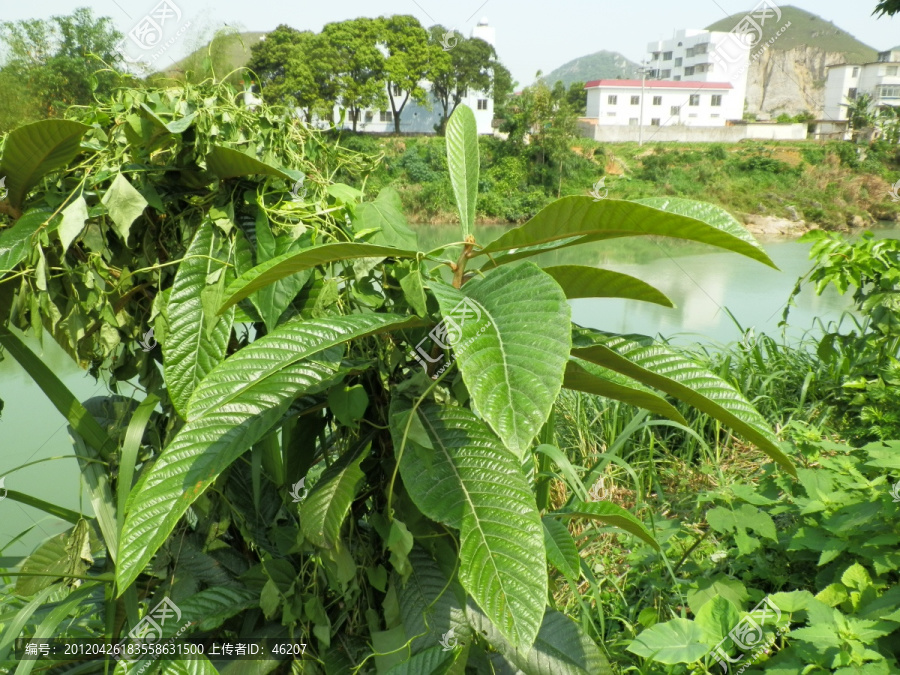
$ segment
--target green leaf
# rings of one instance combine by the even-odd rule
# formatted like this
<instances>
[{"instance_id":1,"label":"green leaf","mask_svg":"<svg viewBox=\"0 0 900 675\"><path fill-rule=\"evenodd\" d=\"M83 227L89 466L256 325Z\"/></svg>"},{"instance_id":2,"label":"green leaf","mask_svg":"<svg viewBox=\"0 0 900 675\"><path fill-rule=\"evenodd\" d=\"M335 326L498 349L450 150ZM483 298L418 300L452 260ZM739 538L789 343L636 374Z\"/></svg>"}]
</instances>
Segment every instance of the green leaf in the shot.
<instances>
[{"instance_id":1,"label":"green leaf","mask_svg":"<svg viewBox=\"0 0 900 675\"><path fill-rule=\"evenodd\" d=\"M571 265L544 267L546 273L553 277L564 291L568 299L585 298L620 298L644 301L668 307L674 306L669 298L652 286L637 278L621 273L594 267Z\"/></svg>"},{"instance_id":2,"label":"green leaf","mask_svg":"<svg viewBox=\"0 0 900 675\"><path fill-rule=\"evenodd\" d=\"M723 574L720 574L711 579L701 578L692 583L695 587L687 592L688 604L691 610L695 615L699 612L703 605L719 594L737 607L743 607L743 603L749 598L749 594L742 583Z\"/></svg>"},{"instance_id":3,"label":"green leaf","mask_svg":"<svg viewBox=\"0 0 900 675\"><path fill-rule=\"evenodd\" d=\"M519 672L525 675L612 675L613 671L602 652L593 641L576 623L560 612L549 608L545 611L538 634L532 648L527 650L517 649L506 640L483 614L469 607L468 617L473 628L489 642L512 668L505 672Z\"/></svg>"},{"instance_id":4,"label":"green leaf","mask_svg":"<svg viewBox=\"0 0 900 675\"><path fill-rule=\"evenodd\" d=\"M71 202L62 212L62 218L58 230L59 236L64 254L72 242L76 239L83 229L85 222L89 216L86 203L83 197L81 196Z\"/></svg>"},{"instance_id":5,"label":"green leaf","mask_svg":"<svg viewBox=\"0 0 900 675\"><path fill-rule=\"evenodd\" d=\"M445 651L440 645L428 648L414 655L409 659L392 667L386 671L387 675L420 675L424 673L431 675L443 675L448 672L453 665L458 654L452 650Z\"/></svg>"},{"instance_id":6,"label":"green leaf","mask_svg":"<svg viewBox=\"0 0 900 675\"><path fill-rule=\"evenodd\" d=\"M567 328L571 310L565 296L553 279L531 262L499 270L484 278L467 283L461 291L437 282L431 285L440 306L447 337L454 348L459 367L476 409L513 452L521 459L547 419L561 387L572 339Z\"/></svg>"},{"instance_id":7,"label":"green leaf","mask_svg":"<svg viewBox=\"0 0 900 675\"><path fill-rule=\"evenodd\" d=\"M722 507L716 507L707 511L707 521L712 529L722 533L733 533L741 555L747 555L760 546L760 542L756 538L749 536L747 531L752 529L759 534L774 541L778 541L774 522L769 514L749 504L743 504L737 509L733 510Z\"/></svg>"},{"instance_id":8,"label":"green leaf","mask_svg":"<svg viewBox=\"0 0 900 675\"><path fill-rule=\"evenodd\" d=\"M288 323L239 351L213 369L196 388L188 405L188 421L131 491L119 551L117 581L120 592L132 583L174 528L181 516L199 495L239 456L268 433L296 397L329 387L337 375L342 353L342 347L330 348L352 339L405 327L407 318L385 315L358 315Z\"/></svg>"},{"instance_id":9,"label":"green leaf","mask_svg":"<svg viewBox=\"0 0 900 675\"><path fill-rule=\"evenodd\" d=\"M334 548L338 545L341 527L356 495L356 491L364 475L359 465L368 454L370 446L368 443L361 452L355 453L349 452L345 453L323 473L319 481L300 506L300 525L306 539L321 548Z\"/></svg>"},{"instance_id":10,"label":"green leaf","mask_svg":"<svg viewBox=\"0 0 900 675\"><path fill-rule=\"evenodd\" d=\"M275 176L293 183L298 177L284 169L262 161L240 151L220 146L213 146L206 157L207 167L209 171L221 179L261 174Z\"/></svg>"},{"instance_id":11,"label":"green leaf","mask_svg":"<svg viewBox=\"0 0 900 675\"><path fill-rule=\"evenodd\" d=\"M548 561L567 577L571 580L577 580L580 575L580 557L573 538L565 524L550 516L543 516L542 521L544 532L544 539Z\"/></svg>"},{"instance_id":12,"label":"green leaf","mask_svg":"<svg viewBox=\"0 0 900 675\"><path fill-rule=\"evenodd\" d=\"M52 211L48 209L38 209L29 211L19 218L12 227L0 231L0 279L15 268L19 263L27 257L32 248L37 242L32 243L32 237L48 220L52 216Z\"/></svg>"},{"instance_id":13,"label":"green leaf","mask_svg":"<svg viewBox=\"0 0 900 675\"><path fill-rule=\"evenodd\" d=\"M521 470L519 460L503 447L487 427L472 413L464 408L425 404L413 414L427 432L432 448L423 447L407 435L404 442L405 430L411 421L409 412L393 414L391 428L404 485L415 503L427 517L460 529L460 582L505 637L521 650L530 647L537 633L546 602L547 576L543 531L533 495Z\"/></svg>"},{"instance_id":14,"label":"green leaf","mask_svg":"<svg viewBox=\"0 0 900 675\"><path fill-rule=\"evenodd\" d=\"M674 406L636 381L610 370L579 359L572 359L566 365L563 387L616 400L645 409L673 420L681 424L688 425L688 423Z\"/></svg>"},{"instance_id":15,"label":"green leaf","mask_svg":"<svg viewBox=\"0 0 900 675\"><path fill-rule=\"evenodd\" d=\"M623 374L677 398L720 421L756 445L792 475L798 475L792 463L779 447L777 439L760 413L732 386L711 372L664 346L650 340L639 342L624 336L616 336L583 329L578 331L573 339L573 355Z\"/></svg>"},{"instance_id":16,"label":"green leaf","mask_svg":"<svg viewBox=\"0 0 900 675\"><path fill-rule=\"evenodd\" d=\"M358 258L373 257L416 258L417 252L413 250L401 250L390 247L361 243L338 243L323 245L305 249L294 253L290 252L262 263L244 273L225 290L225 299L219 311L222 312L258 290L283 278L301 271L339 261Z\"/></svg>"},{"instance_id":17,"label":"green leaf","mask_svg":"<svg viewBox=\"0 0 900 675\"><path fill-rule=\"evenodd\" d=\"M112 494L108 469L102 462L98 453L85 443L84 439L70 426L68 426L69 435L73 442L74 453L77 457L82 479L86 487L94 513L106 546L114 564L118 545L118 532L115 503Z\"/></svg>"},{"instance_id":18,"label":"green leaf","mask_svg":"<svg viewBox=\"0 0 900 675\"><path fill-rule=\"evenodd\" d=\"M459 213L463 239L473 233L479 180L479 151L476 119L474 113L468 106L461 104L456 109L448 121L446 129L446 142L449 173Z\"/></svg>"},{"instance_id":19,"label":"green leaf","mask_svg":"<svg viewBox=\"0 0 900 675\"><path fill-rule=\"evenodd\" d=\"M352 428L364 415L369 403L368 395L362 385L357 385L350 387L341 384L329 390L328 399L329 408L341 424Z\"/></svg>"},{"instance_id":20,"label":"green leaf","mask_svg":"<svg viewBox=\"0 0 900 675\"><path fill-rule=\"evenodd\" d=\"M169 332L162 346L164 361L164 376L172 403L181 417L186 419L188 402L196 386L225 356L231 331L234 312L233 308L218 318L203 302L202 294L208 287L207 280L210 275L223 270L225 264L213 260L223 254L223 246L211 221L205 220L197 231L175 275L167 308Z\"/></svg>"},{"instance_id":21,"label":"green leaf","mask_svg":"<svg viewBox=\"0 0 900 675\"><path fill-rule=\"evenodd\" d=\"M5 176L9 202L17 209L23 205L26 195L45 175L68 164L81 151L80 144L81 138L91 127L71 120L48 119L21 126L9 133L3 147L3 154L0 160L0 178Z\"/></svg>"},{"instance_id":22,"label":"green leaf","mask_svg":"<svg viewBox=\"0 0 900 675\"><path fill-rule=\"evenodd\" d=\"M15 588L17 593L24 596L30 596L42 590L61 578L65 578L69 575L84 576L93 562L89 526L86 520L79 520L74 527L49 539L39 546L23 563L21 569L23 576L18 577ZM37 576L26 576L30 574Z\"/></svg>"},{"instance_id":23,"label":"green leaf","mask_svg":"<svg viewBox=\"0 0 900 675\"><path fill-rule=\"evenodd\" d=\"M373 244L413 250L418 250L417 234L408 226L399 193L393 187L384 187L373 202L364 202L356 206L354 218L352 224L354 231L378 230L367 240Z\"/></svg>"},{"instance_id":24,"label":"green leaf","mask_svg":"<svg viewBox=\"0 0 900 675\"><path fill-rule=\"evenodd\" d=\"M0 325L0 344L24 369L68 422L88 444L100 453L104 460L110 461L116 449L115 445L104 430L72 393L46 364L38 357L7 327Z\"/></svg>"},{"instance_id":25,"label":"green leaf","mask_svg":"<svg viewBox=\"0 0 900 675\"><path fill-rule=\"evenodd\" d=\"M596 501L592 502L576 502L563 510L555 512L553 516L567 518L586 518L604 523L624 530L653 546L657 550L661 550L659 545L648 529L634 516L630 512L619 506L607 501Z\"/></svg>"},{"instance_id":26,"label":"green leaf","mask_svg":"<svg viewBox=\"0 0 900 675\"><path fill-rule=\"evenodd\" d=\"M640 203L608 199L597 202L588 196L570 196L554 201L526 223L505 233L484 248L475 251L475 255L492 254L493 261L485 264L483 268L489 268L546 250L613 238L636 236L667 236L705 243L736 252L775 267L766 253L744 230L740 234L735 227L736 221L723 222L719 212L709 223L696 218L709 216L708 212L698 209L692 217L673 212L668 212ZM667 200L697 204L688 200Z\"/></svg>"},{"instance_id":27,"label":"green leaf","mask_svg":"<svg viewBox=\"0 0 900 675\"><path fill-rule=\"evenodd\" d=\"M705 643L705 633L695 622L681 618L676 618L667 622L655 625L639 634L635 640L627 647L628 651L656 662L666 664L691 663L701 658L710 651L710 646Z\"/></svg>"},{"instance_id":28,"label":"green leaf","mask_svg":"<svg viewBox=\"0 0 900 675\"><path fill-rule=\"evenodd\" d=\"M720 596L716 596L703 605L696 614L695 623L706 633L706 642L713 648L736 627L741 619L741 614L736 606L728 600Z\"/></svg>"},{"instance_id":29,"label":"green leaf","mask_svg":"<svg viewBox=\"0 0 900 675\"><path fill-rule=\"evenodd\" d=\"M127 242L131 226L136 219L141 216L148 203L141 193L136 190L122 173L118 173L112 183L103 196L101 202L106 206L114 225L115 230L124 242Z\"/></svg>"}]
</instances>

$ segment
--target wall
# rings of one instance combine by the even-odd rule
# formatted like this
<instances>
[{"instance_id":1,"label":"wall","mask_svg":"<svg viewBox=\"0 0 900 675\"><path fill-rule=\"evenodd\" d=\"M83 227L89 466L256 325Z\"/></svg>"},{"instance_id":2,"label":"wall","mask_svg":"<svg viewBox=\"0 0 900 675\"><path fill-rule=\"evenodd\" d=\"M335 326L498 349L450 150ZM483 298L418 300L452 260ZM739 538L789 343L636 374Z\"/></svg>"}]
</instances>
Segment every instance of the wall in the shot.
<instances>
[{"instance_id":1,"label":"wall","mask_svg":"<svg viewBox=\"0 0 900 675\"><path fill-rule=\"evenodd\" d=\"M643 139L644 143L657 142L719 142L730 143L748 139L771 140L803 140L807 138L807 124L749 124L723 127L692 127L680 126L658 127L643 127ZM578 122L581 135L602 142L639 142L639 128L634 126L602 126L583 119Z\"/></svg>"}]
</instances>

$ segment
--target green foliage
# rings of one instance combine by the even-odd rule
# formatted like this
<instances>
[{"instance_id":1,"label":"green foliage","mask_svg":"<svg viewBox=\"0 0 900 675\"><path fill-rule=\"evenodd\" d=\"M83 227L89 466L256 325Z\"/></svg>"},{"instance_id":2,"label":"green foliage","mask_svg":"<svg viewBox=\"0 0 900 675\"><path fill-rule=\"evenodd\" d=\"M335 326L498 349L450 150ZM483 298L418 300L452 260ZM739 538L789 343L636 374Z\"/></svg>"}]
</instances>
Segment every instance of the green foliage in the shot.
<instances>
[{"instance_id":1,"label":"green foliage","mask_svg":"<svg viewBox=\"0 0 900 675\"><path fill-rule=\"evenodd\" d=\"M422 252L391 187L372 196L329 178L341 170L363 185L368 163L293 121L286 109L235 107L233 87L186 86L175 90L120 92L113 105L77 111L89 126L79 151L23 194L24 215L9 218L8 276L0 288L1 312L22 328L44 328L74 356L143 386L149 403L103 398L118 414L85 407L93 426L61 404L71 399L5 331L0 336L10 355L33 368L36 380L79 428L75 443L100 532L115 531L93 549L90 522L78 515L57 556L65 565L47 568L47 549L30 557L28 570L50 569L51 579L88 581L74 593L56 584L60 604L38 623L28 602L45 602L40 587L21 598L14 630L51 631L82 602L83 589L104 582L103 615L122 620L84 625L83 633L118 639L163 597L171 598L204 634L232 638L301 635L310 643L303 668L402 672L467 666L538 673L609 673L591 622L578 624L561 613L554 596L559 580L593 585L594 569L579 558L573 533L613 533L659 552L658 529L619 504L592 498L556 442L554 410L564 386L601 390L668 415L679 427L685 419L664 397L673 396L712 417L795 471L754 409L736 389L663 346L572 326L567 297L590 295L664 301L665 296L635 278L542 268L522 257L611 237L654 235L690 239L772 264L760 247L726 211L686 200L621 201L572 196L550 204L528 222L487 245L465 228L465 239ZM479 165L471 111L463 106L449 123L445 152L464 229L475 214ZM573 477L578 491L551 500L552 466ZM95 457L81 451L78 438L119 427ZM133 346L150 321L163 348ZM81 198L86 208L68 216L51 210ZM465 646L449 655L440 647L456 636ZM290 192L302 171L309 194ZM47 237L43 227L64 230L63 239Z\"/></svg>"}]
</instances>

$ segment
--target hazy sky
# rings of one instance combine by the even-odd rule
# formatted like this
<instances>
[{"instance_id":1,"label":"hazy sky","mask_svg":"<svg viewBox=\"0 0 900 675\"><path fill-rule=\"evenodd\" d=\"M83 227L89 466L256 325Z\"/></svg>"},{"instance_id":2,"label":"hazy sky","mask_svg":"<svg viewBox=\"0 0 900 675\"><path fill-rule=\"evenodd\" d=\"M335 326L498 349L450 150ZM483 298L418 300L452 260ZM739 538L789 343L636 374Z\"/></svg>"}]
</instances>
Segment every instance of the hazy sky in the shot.
<instances>
[{"instance_id":1,"label":"hazy sky","mask_svg":"<svg viewBox=\"0 0 900 675\"><path fill-rule=\"evenodd\" d=\"M687 0L681 3L670 0L559 0L552 2L537 0L362 0L283 2L264 0L173 0L191 22L191 28L165 55L177 59L193 46L192 34L226 24L248 31L269 31L282 22L299 29L320 30L325 23L360 16L413 14L426 26L439 23L467 34L481 17L487 17L497 31L497 47L502 60L520 84L529 84L538 69L548 72L574 58L603 49L620 52L635 62L643 58L646 42L669 36L675 28L700 28L729 15L752 8L759 0ZM792 4L829 20L870 46L882 51L900 43L900 17L875 19L871 14L878 0L793 0ZM89 6L98 14L112 17L124 34L155 6L158 0L37 0L30 2L0 0L0 20L40 18L67 13L76 6Z\"/></svg>"}]
</instances>

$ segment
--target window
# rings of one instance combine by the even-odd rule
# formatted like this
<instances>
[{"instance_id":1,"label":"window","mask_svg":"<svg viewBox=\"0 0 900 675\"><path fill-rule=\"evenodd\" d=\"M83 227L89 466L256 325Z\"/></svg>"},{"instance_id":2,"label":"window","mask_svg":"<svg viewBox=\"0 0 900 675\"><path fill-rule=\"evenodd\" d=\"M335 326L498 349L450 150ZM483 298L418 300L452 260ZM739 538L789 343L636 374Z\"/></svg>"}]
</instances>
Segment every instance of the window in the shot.
<instances>
[{"instance_id":1,"label":"window","mask_svg":"<svg viewBox=\"0 0 900 675\"><path fill-rule=\"evenodd\" d=\"M687 116L690 118L697 118L698 116L698 114L696 113L691 113Z\"/></svg>"},{"instance_id":2,"label":"window","mask_svg":"<svg viewBox=\"0 0 900 675\"><path fill-rule=\"evenodd\" d=\"M698 94L692 94L689 98L689 105L692 106L699 106L700 102L700 95Z\"/></svg>"},{"instance_id":3,"label":"window","mask_svg":"<svg viewBox=\"0 0 900 675\"><path fill-rule=\"evenodd\" d=\"M609 105L616 105L617 103L617 95L608 95L608 99L607 101Z\"/></svg>"},{"instance_id":4,"label":"window","mask_svg":"<svg viewBox=\"0 0 900 675\"><path fill-rule=\"evenodd\" d=\"M896 98L900 97L900 86L887 86L881 85L878 90L879 97L883 99L886 98Z\"/></svg>"},{"instance_id":5,"label":"window","mask_svg":"<svg viewBox=\"0 0 900 675\"><path fill-rule=\"evenodd\" d=\"M695 45L693 49L695 54L703 54L707 53L709 43L701 43L696 45Z\"/></svg>"},{"instance_id":6,"label":"window","mask_svg":"<svg viewBox=\"0 0 900 675\"><path fill-rule=\"evenodd\" d=\"M898 72L898 66L888 66L886 69L886 75L889 76L897 76Z\"/></svg>"},{"instance_id":7,"label":"window","mask_svg":"<svg viewBox=\"0 0 900 675\"><path fill-rule=\"evenodd\" d=\"M630 97L630 104L633 105L639 105L640 103L640 96L634 95Z\"/></svg>"},{"instance_id":8,"label":"window","mask_svg":"<svg viewBox=\"0 0 900 675\"><path fill-rule=\"evenodd\" d=\"M660 77L664 79L667 78L671 77L671 70L669 69L665 69L660 71Z\"/></svg>"},{"instance_id":9,"label":"window","mask_svg":"<svg viewBox=\"0 0 900 675\"><path fill-rule=\"evenodd\" d=\"M685 67L684 75L693 75L695 70L696 69L692 66L688 66L690 67Z\"/></svg>"},{"instance_id":10,"label":"window","mask_svg":"<svg viewBox=\"0 0 900 675\"><path fill-rule=\"evenodd\" d=\"M682 58L678 57L680 58L675 58L674 62L674 66L677 67L683 66L682 65Z\"/></svg>"},{"instance_id":11,"label":"window","mask_svg":"<svg viewBox=\"0 0 900 675\"><path fill-rule=\"evenodd\" d=\"M607 117L615 117L616 115L616 113L614 112L607 112Z\"/></svg>"},{"instance_id":12,"label":"window","mask_svg":"<svg viewBox=\"0 0 900 675\"><path fill-rule=\"evenodd\" d=\"M722 95L712 95L711 98L711 106L718 107L722 105Z\"/></svg>"},{"instance_id":13,"label":"window","mask_svg":"<svg viewBox=\"0 0 900 675\"><path fill-rule=\"evenodd\" d=\"M658 51L654 51L653 53L652 51L652 60L657 60L660 58L661 54L662 53Z\"/></svg>"},{"instance_id":14,"label":"window","mask_svg":"<svg viewBox=\"0 0 900 675\"><path fill-rule=\"evenodd\" d=\"M651 126L660 126L660 118L652 118L651 121Z\"/></svg>"},{"instance_id":15,"label":"window","mask_svg":"<svg viewBox=\"0 0 900 675\"><path fill-rule=\"evenodd\" d=\"M859 73L859 67L853 67L852 72L852 77L857 77Z\"/></svg>"},{"instance_id":16,"label":"window","mask_svg":"<svg viewBox=\"0 0 900 675\"><path fill-rule=\"evenodd\" d=\"M399 86L395 84L395 85L392 86L392 95L395 97L399 97L401 94L401 90Z\"/></svg>"},{"instance_id":17,"label":"window","mask_svg":"<svg viewBox=\"0 0 900 675\"><path fill-rule=\"evenodd\" d=\"M380 122L393 122L393 115L392 111L388 111L382 110L380 113Z\"/></svg>"},{"instance_id":18,"label":"window","mask_svg":"<svg viewBox=\"0 0 900 675\"><path fill-rule=\"evenodd\" d=\"M686 52L685 56L689 58L694 56L695 55L695 51L693 47L686 48Z\"/></svg>"},{"instance_id":19,"label":"window","mask_svg":"<svg viewBox=\"0 0 900 675\"><path fill-rule=\"evenodd\" d=\"M349 111L348 116L349 121L354 122L358 121L359 119L359 111Z\"/></svg>"},{"instance_id":20,"label":"window","mask_svg":"<svg viewBox=\"0 0 900 675\"><path fill-rule=\"evenodd\" d=\"M365 113L365 122L368 123L373 121L374 115L372 111L368 110Z\"/></svg>"},{"instance_id":21,"label":"window","mask_svg":"<svg viewBox=\"0 0 900 675\"><path fill-rule=\"evenodd\" d=\"M653 96L652 105L657 106L662 105L662 96Z\"/></svg>"},{"instance_id":22,"label":"window","mask_svg":"<svg viewBox=\"0 0 900 675\"><path fill-rule=\"evenodd\" d=\"M629 126L637 126L639 121L638 118L629 118Z\"/></svg>"},{"instance_id":23,"label":"window","mask_svg":"<svg viewBox=\"0 0 900 675\"><path fill-rule=\"evenodd\" d=\"M673 77L673 81L681 81L681 76L679 75L677 75Z\"/></svg>"},{"instance_id":24,"label":"window","mask_svg":"<svg viewBox=\"0 0 900 675\"><path fill-rule=\"evenodd\" d=\"M855 100L857 97L857 88L850 88L847 95L847 98L851 100Z\"/></svg>"},{"instance_id":25,"label":"window","mask_svg":"<svg viewBox=\"0 0 900 675\"><path fill-rule=\"evenodd\" d=\"M676 116L680 114L680 107L678 106L671 106L670 110L670 114L674 116Z\"/></svg>"},{"instance_id":26,"label":"window","mask_svg":"<svg viewBox=\"0 0 900 675\"><path fill-rule=\"evenodd\" d=\"M488 110L488 100L486 99L478 99L477 104L477 109L480 110Z\"/></svg>"},{"instance_id":27,"label":"window","mask_svg":"<svg viewBox=\"0 0 900 675\"><path fill-rule=\"evenodd\" d=\"M664 51L662 57L664 61L672 60L673 55L673 51L666 51L665 53Z\"/></svg>"}]
</instances>

